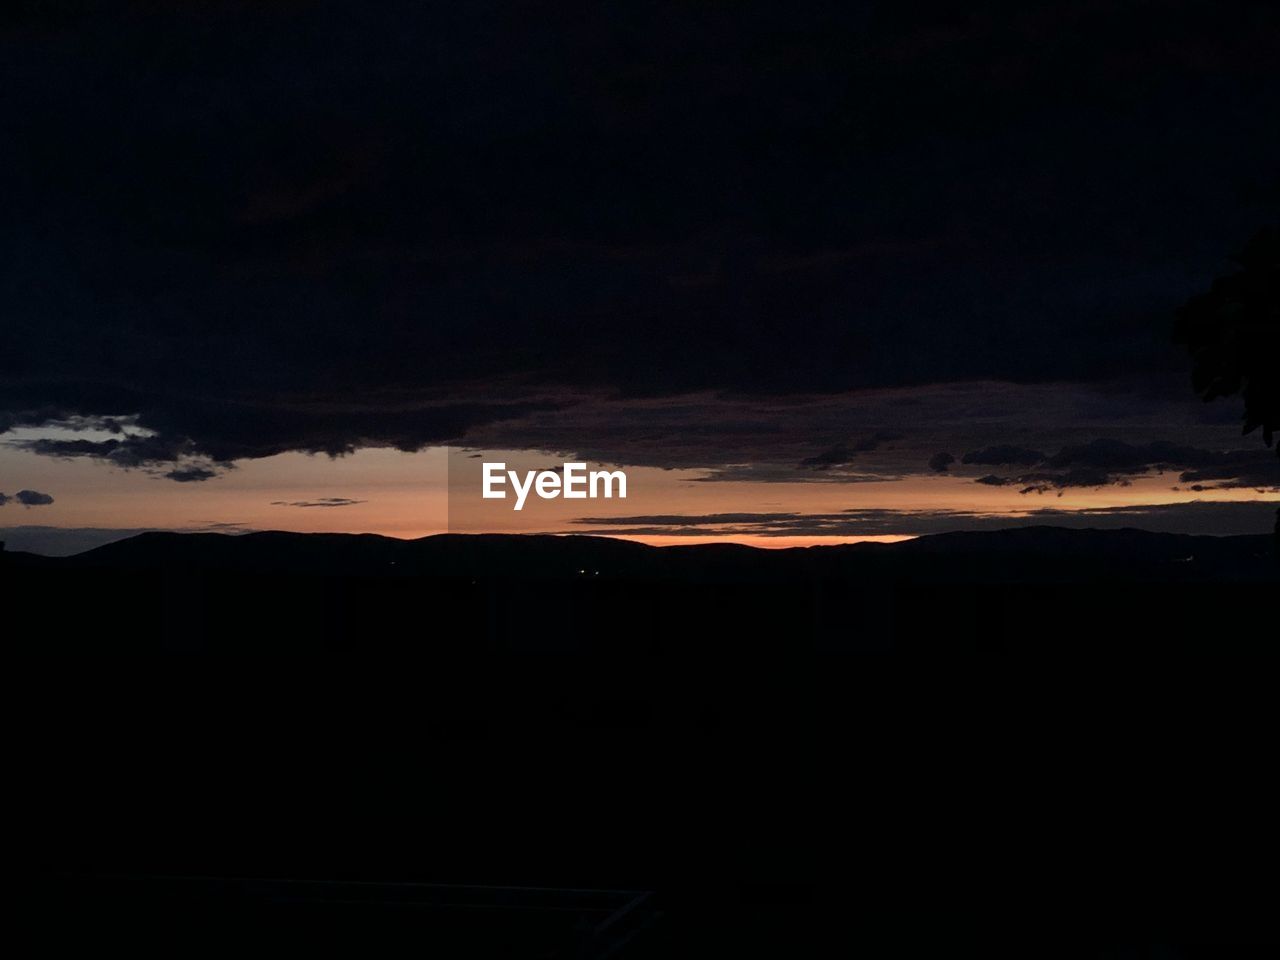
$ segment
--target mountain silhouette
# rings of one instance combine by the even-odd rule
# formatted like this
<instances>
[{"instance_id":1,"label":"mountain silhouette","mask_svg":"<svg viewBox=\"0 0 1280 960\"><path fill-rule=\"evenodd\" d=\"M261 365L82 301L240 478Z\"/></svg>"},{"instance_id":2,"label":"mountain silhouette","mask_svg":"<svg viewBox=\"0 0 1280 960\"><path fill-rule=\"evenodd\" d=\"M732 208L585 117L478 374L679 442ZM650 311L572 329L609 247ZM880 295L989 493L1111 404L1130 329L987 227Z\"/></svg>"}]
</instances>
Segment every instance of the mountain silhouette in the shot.
<instances>
[{"instance_id":1,"label":"mountain silhouette","mask_svg":"<svg viewBox=\"0 0 1280 960\"><path fill-rule=\"evenodd\" d=\"M994 531L942 533L890 544L866 543L766 550L733 543L654 547L631 541L595 536L443 534L408 540L365 534L263 532L244 534L149 532L114 542L65 559L10 554L15 564L56 569L153 569L301 575L384 577L427 576L551 579L658 577L674 579L841 576L852 572L928 572L945 564L950 575L966 578L1097 579L1099 571L1123 571L1127 579L1267 579L1273 576L1270 536L1262 535L1220 537L1149 532L1136 529L1087 530L1037 526ZM963 556L967 566L957 569L953 559Z\"/></svg>"},{"instance_id":2,"label":"mountain silhouette","mask_svg":"<svg viewBox=\"0 0 1280 960\"><path fill-rule=\"evenodd\" d=\"M870 543L770 550L730 544L655 547L617 539L587 536L439 535L408 541L372 535L284 533L146 533L63 559L8 554L6 576L29 602L18 608L23 649L101 647L104 618L125 597L147 597L149 616L116 635L115 644L182 649L422 652L461 654L488 649L615 652L678 649L706 657L748 657L808 650L1025 650L1271 646L1262 633L1225 629L1232 606L1280 579L1269 535L1223 537L1032 527L997 531L941 534L892 544ZM431 625L427 635L411 629L414 623Z\"/></svg>"}]
</instances>

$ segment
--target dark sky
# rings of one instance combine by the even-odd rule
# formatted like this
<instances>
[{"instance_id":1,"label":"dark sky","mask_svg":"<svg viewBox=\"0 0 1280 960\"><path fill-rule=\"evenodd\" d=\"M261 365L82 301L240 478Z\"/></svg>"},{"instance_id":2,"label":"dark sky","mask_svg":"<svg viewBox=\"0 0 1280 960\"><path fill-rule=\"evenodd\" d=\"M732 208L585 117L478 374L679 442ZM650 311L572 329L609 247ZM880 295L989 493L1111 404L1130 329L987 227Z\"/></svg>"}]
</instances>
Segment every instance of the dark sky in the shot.
<instances>
[{"instance_id":1,"label":"dark sky","mask_svg":"<svg viewBox=\"0 0 1280 960\"><path fill-rule=\"evenodd\" d=\"M1048 462L1079 435L1079 396L1095 397L1090 439L1195 446L1177 465L1202 470L1209 427L1235 446L1235 409L1201 416L1206 431L1190 435L1188 363L1168 339L1173 309L1229 267L1227 257L1280 211L1280 6L1265 2L526 4L227 2L6 4L0 40L5 206L0 428L58 423L117 431L111 439L50 440L35 451L168 470L175 481L205 481L231 462L289 451L341 452L364 446L416 447L474 437L531 448L540 443L659 466L740 466L745 446L755 461L841 469L869 436L915 437L922 474L931 454L973 452L1046 430L1041 461L1000 465L1052 486L1073 464ZM1067 399L1023 410L1020 429L970 429L962 410L940 428L928 388L971 381L1003 391L1052 385ZM872 422L814 400L869 389L897 391ZM705 396L674 418L662 398ZM1141 430L1116 425L1136 407L1146 412ZM660 432L644 431L646 411L662 409ZM911 408L920 389L932 419ZM743 442L742 406L756 412Z\"/></svg>"}]
</instances>

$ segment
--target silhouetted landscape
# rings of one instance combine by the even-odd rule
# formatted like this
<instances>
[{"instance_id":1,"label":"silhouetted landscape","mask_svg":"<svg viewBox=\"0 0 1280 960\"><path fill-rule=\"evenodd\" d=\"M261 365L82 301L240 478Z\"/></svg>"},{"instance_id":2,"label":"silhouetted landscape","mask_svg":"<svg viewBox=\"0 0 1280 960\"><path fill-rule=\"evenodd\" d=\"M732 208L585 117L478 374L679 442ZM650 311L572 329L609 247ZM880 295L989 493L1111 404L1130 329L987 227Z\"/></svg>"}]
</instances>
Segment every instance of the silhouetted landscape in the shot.
<instances>
[{"instance_id":1,"label":"silhouetted landscape","mask_svg":"<svg viewBox=\"0 0 1280 960\"><path fill-rule=\"evenodd\" d=\"M1256 739L1268 729L1269 676L1233 674L1234 654L1274 653L1275 632L1240 612L1275 594L1273 539L1029 528L878 544L768 551L732 545L655 548L607 538L444 535L408 542L373 536L146 534L63 559L6 554L5 583L21 601L8 648L29 666L17 702L28 707L21 749L36 786L23 842L41 851L37 903L75 910L79 924L45 926L49 946L72 949L100 936L157 951L190 943L233 951L239 944L399 955L424 947L457 956L706 956L754 949L816 951L840 941L880 955L1217 957L1254 955L1275 886L1225 869L1225 849L1275 850L1275 841L1244 826L1264 802ZM1212 819L1221 843L1190 842L1185 818ZM1192 761L1225 771L1215 785L1185 780ZM1090 792L1101 777L1115 796L1100 808Z\"/></svg>"},{"instance_id":2,"label":"silhouetted landscape","mask_svg":"<svg viewBox=\"0 0 1280 960\"><path fill-rule=\"evenodd\" d=\"M7 938L15 956L420 958L1014 960L1226 960L1280 956L1280 795L1274 774L1280 697L1280 4L1267 0L620 3L26 0L0 5L0 212L0 637L5 653L7 863L24 936Z\"/></svg>"},{"instance_id":3,"label":"silhouetted landscape","mask_svg":"<svg viewBox=\"0 0 1280 960\"><path fill-rule=\"evenodd\" d=\"M307 654L338 650L413 656L466 656L485 650L663 653L685 657L791 657L802 651L1005 651L1037 656L1056 651L1124 656L1137 651L1274 652L1275 637L1247 629L1225 635L1214 626L1240 595L1258 594L1280 581L1274 541L1270 535L1224 537L1032 527L1000 531L942 534L896 543L763 550L734 544L658 547L602 537L443 535L408 541L370 535L265 533L247 535L147 533L64 559L9 553L7 575L37 619L20 644L23 653L173 651ZM106 636L93 628L116 598L141 590L153 599L151 627ZM54 623L38 623L52 608L59 611ZM69 608L58 600L69 593L78 599Z\"/></svg>"}]
</instances>

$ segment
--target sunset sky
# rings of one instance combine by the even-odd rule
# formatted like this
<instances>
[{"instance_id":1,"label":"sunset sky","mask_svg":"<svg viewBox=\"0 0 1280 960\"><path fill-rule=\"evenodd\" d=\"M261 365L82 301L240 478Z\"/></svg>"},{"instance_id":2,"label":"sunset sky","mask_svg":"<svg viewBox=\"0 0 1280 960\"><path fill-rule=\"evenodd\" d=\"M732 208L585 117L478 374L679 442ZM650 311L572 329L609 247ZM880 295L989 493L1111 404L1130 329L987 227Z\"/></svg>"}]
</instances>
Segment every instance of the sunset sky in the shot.
<instances>
[{"instance_id":1,"label":"sunset sky","mask_svg":"<svg viewBox=\"0 0 1280 960\"><path fill-rule=\"evenodd\" d=\"M143 529L350 531L413 537L446 531L603 533L661 543L722 539L776 546L1037 523L1219 533L1267 532L1280 496L1280 462L1255 434L1241 436L1238 400L1201 404L1190 387L1190 362L1170 337L1177 307L1233 268L1229 257L1280 210L1279 11L1265 2L1012 5L847 3L810 12L779 3L571 11L502 4L202 3L27 6L0 21L7 200L0 344L0 536L13 548L65 554ZM626 501L533 502L522 512L479 499L475 465L487 458L534 470L573 460L623 467L630 478Z\"/></svg>"}]
</instances>

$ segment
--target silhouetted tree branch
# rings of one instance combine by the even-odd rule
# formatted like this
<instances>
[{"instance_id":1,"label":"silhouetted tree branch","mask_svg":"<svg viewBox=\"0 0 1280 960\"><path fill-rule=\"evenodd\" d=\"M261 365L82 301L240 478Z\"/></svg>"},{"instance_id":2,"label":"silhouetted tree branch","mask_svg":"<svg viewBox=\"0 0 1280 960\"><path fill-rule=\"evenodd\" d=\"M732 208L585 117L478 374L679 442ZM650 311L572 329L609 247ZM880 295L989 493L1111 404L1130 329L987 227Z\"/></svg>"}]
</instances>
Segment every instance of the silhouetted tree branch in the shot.
<instances>
[{"instance_id":1,"label":"silhouetted tree branch","mask_svg":"<svg viewBox=\"0 0 1280 960\"><path fill-rule=\"evenodd\" d=\"M1267 228L1257 233L1234 259L1241 269L1214 281L1209 292L1191 297L1178 313L1174 340L1185 345L1193 360L1193 387L1206 401L1239 393L1244 402L1243 431L1246 435L1261 426L1264 443L1271 446L1280 423L1280 229ZM1275 529L1280 548L1280 515Z\"/></svg>"}]
</instances>

